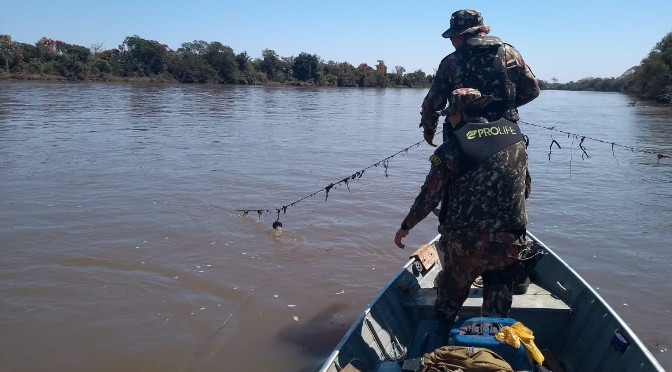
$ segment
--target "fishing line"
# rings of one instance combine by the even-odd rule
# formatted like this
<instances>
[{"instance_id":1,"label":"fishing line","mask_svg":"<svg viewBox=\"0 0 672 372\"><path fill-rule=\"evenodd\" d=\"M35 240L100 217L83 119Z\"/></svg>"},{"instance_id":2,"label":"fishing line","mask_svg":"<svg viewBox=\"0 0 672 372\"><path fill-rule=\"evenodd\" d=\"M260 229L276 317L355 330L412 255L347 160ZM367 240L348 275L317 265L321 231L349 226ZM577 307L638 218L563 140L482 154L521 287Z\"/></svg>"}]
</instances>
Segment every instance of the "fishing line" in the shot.
<instances>
[{"instance_id":1,"label":"fishing line","mask_svg":"<svg viewBox=\"0 0 672 372\"><path fill-rule=\"evenodd\" d=\"M260 219L264 214L277 213L277 217L276 222L279 222L281 212L285 215L287 208L292 207L306 199L313 197L324 191L325 193L325 201L328 201L329 192L336 186L341 186L345 185L349 191L349 182L360 179L364 175L365 171L375 167L383 166L384 170L384 174L387 179L388 176L389 160L394 157L401 154L407 154L410 149L414 147L418 147L426 141L422 140L399 151L348 176L338 181L333 182L321 189L306 195L288 204L278 208L259 208L237 209L235 210L242 213L241 217L245 217L251 212L256 213Z\"/></svg>"},{"instance_id":2,"label":"fishing line","mask_svg":"<svg viewBox=\"0 0 672 372\"><path fill-rule=\"evenodd\" d=\"M321 189L308 194L288 204L274 208L258 208L236 209L236 211L242 213L241 217L245 217L251 212L256 213L260 219L265 214L276 213L277 217L274 226L282 226L280 222L280 213L285 214L288 208L292 207L308 198L314 197L320 193L325 191L325 201L328 201L329 193L335 186L341 186L345 185L349 191L349 182L360 179L364 175L365 171L375 167L383 166L384 170L384 174L387 179L388 176L389 160L398 155L402 154L407 154L411 148L418 147L425 141L423 140L407 147L340 180L333 182ZM523 121L517 121L520 123L564 134L573 141L571 147L573 159L573 148L574 140L578 141L578 146L581 151L582 160L591 159L584 144L585 140L590 140L611 145L612 157L616 158L614 149L616 146L638 152L656 155L657 159L657 164L659 164L661 159L672 157L672 155L664 153L631 146L557 129L553 126L546 126ZM561 144L552 137L549 147L548 158L550 162L554 145L558 150L562 149ZM526 148L529 144L529 139L526 135ZM435 134L441 134L443 131Z\"/></svg>"},{"instance_id":3,"label":"fishing line","mask_svg":"<svg viewBox=\"0 0 672 372\"><path fill-rule=\"evenodd\" d=\"M517 122L564 134L568 136L568 138L573 137L579 141L579 146L582 151L582 159L586 159L590 158L583 143L587 139L606 144L610 144L612 149L612 154L615 159L614 148L616 146L630 150L633 152L638 152L656 155L658 164L660 163L660 159L672 157L672 155L659 152L613 142L566 131L554 128L556 126L546 126L522 121ZM553 138L551 146L555 143L560 149L560 145ZM549 153L549 161L550 159L550 151Z\"/></svg>"},{"instance_id":4,"label":"fishing line","mask_svg":"<svg viewBox=\"0 0 672 372\"><path fill-rule=\"evenodd\" d=\"M570 146L570 153L569 170L569 177L571 181L572 173L572 168L573 154L573 150L574 140L572 139Z\"/></svg>"}]
</instances>

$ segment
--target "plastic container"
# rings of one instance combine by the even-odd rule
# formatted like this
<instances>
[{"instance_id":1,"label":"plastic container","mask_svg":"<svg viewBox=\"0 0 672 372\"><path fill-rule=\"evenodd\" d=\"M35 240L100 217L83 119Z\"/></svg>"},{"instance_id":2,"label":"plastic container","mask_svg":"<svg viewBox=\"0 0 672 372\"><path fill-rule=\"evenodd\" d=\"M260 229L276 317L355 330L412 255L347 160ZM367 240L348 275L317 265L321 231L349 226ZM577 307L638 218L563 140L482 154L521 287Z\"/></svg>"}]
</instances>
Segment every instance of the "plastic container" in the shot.
<instances>
[{"instance_id":1,"label":"plastic container","mask_svg":"<svg viewBox=\"0 0 672 372\"><path fill-rule=\"evenodd\" d=\"M522 343L517 349L510 345L497 341L494 337L502 327L513 325L517 320L509 318L476 317L457 321L450 333L449 344L456 346L466 346L486 348L496 353L509 363L515 371L534 371L534 365L530 357L527 355L526 350Z\"/></svg>"}]
</instances>

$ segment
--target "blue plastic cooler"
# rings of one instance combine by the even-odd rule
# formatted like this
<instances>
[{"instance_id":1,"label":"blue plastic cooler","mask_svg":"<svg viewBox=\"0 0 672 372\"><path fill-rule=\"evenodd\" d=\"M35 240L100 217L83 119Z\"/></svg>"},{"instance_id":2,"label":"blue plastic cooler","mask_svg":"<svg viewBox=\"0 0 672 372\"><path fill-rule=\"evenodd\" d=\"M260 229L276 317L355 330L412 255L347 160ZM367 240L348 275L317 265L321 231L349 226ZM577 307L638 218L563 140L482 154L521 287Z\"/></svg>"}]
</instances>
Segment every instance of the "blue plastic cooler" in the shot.
<instances>
[{"instance_id":1,"label":"blue plastic cooler","mask_svg":"<svg viewBox=\"0 0 672 372\"><path fill-rule=\"evenodd\" d=\"M508 344L497 341L494 337L502 327L513 325L517 320L509 318L481 317L476 317L457 321L450 333L449 344L456 346L465 346L485 348L495 352L508 362L515 371L534 371L534 365L530 357L527 355L526 350L522 343L518 349Z\"/></svg>"}]
</instances>

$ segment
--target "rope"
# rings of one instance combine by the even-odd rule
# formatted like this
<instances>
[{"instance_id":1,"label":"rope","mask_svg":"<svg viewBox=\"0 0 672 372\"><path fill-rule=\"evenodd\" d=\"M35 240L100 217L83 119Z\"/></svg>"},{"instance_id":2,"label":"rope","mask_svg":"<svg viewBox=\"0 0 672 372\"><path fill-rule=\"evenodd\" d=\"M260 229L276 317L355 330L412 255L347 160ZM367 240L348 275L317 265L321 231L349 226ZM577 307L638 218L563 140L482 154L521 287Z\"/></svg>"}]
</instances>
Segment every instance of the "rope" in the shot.
<instances>
[{"instance_id":1,"label":"rope","mask_svg":"<svg viewBox=\"0 0 672 372\"><path fill-rule=\"evenodd\" d=\"M656 155L659 164L660 159L672 157L672 155L654 151L621 144L579 134L557 129L553 126L546 126L522 121L518 121L520 123L564 134L569 137L573 137L579 140L579 146L582 151L582 159L586 158L590 158L583 143L587 139L594 141L611 145L612 153L615 158L614 149L616 146L630 150L634 152L638 152ZM549 150L552 150L553 143L560 149L561 148L558 142L553 139ZM550 159L551 152L549 151L549 161Z\"/></svg>"},{"instance_id":2,"label":"rope","mask_svg":"<svg viewBox=\"0 0 672 372\"><path fill-rule=\"evenodd\" d=\"M292 207L306 199L313 197L322 192L325 192L325 201L328 200L329 193L333 187L337 186L344 185L349 189L349 181L360 179L364 175L365 171L374 167L383 166L385 177L388 177L389 160L398 155L403 153L407 153L411 148L418 147L426 141L422 140L407 147L340 180L333 182L321 189L308 194L290 203L277 208L258 208L236 209L236 211L242 213L242 217L246 217L251 212L256 212L260 219L263 214L276 213L277 215L276 222L279 222L281 212L285 215L287 208ZM617 160L615 154L615 147L625 148L634 152L638 152L656 155L658 165L663 158L672 158L672 155L660 152L635 147L566 131L557 129L553 126L546 126L523 121L517 121L520 123L564 134L578 141L578 146L582 153L582 160L591 159L584 144L585 140L590 140L611 145L612 155ZM548 157L550 162L554 145L558 150L562 149L561 145L553 138L549 147ZM529 139L525 135L526 148L529 143Z\"/></svg>"},{"instance_id":3,"label":"rope","mask_svg":"<svg viewBox=\"0 0 672 372\"><path fill-rule=\"evenodd\" d=\"M389 160L399 154L406 153L413 147L417 147L426 141L422 140L399 151L348 176L338 181L333 182L321 189L304 196L288 204L278 208L261 209L257 208L240 209L236 209L237 212L242 212L243 217L247 216L250 212L256 212L260 218L265 213L277 213L277 217L276 221L279 221L281 211L284 215L288 207L294 206L304 200L315 196L324 191L325 193L325 201L328 201L329 192L334 186L341 185L345 185L349 189L349 181L359 179L364 175L365 171L374 167L383 166L385 177L388 177Z\"/></svg>"}]
</instances>

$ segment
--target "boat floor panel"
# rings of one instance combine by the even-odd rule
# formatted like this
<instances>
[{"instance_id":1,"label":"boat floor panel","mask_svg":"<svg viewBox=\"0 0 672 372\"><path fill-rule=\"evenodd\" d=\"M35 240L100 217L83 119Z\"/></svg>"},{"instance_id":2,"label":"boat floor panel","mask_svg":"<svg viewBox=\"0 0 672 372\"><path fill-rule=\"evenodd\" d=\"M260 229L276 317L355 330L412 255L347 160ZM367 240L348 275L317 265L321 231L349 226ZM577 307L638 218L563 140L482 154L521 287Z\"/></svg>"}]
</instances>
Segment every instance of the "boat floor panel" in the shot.
<instances>
[{"instance_id":1,"label":"boat floor panel","mask_svg":"<svg viewBox=\"0 0 672 372\"><path fill-rule=\"evenodd\" d=\"M530 284L526 294L518 295L514 295L512 309L518 309L516 308L526 309L530 308L537 309L570 310L570 307L561 300L551 295L550 292L535 284ZM422 307L433 307L436 296L436 290L433 288L420 288L413 297L415 303L407 305ZM463 306L464 310L480 309L482 302L482 288L474 286L472 286L468 297Z\"/></svg>"}]
</instances>

